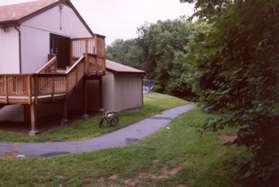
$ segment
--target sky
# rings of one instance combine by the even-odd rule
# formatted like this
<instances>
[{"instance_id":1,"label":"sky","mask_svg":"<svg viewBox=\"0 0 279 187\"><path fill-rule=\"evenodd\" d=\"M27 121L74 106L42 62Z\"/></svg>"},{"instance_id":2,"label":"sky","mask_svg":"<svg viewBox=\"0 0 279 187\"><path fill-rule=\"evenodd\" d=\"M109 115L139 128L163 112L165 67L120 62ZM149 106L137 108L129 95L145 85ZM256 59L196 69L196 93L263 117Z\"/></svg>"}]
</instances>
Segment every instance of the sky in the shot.
<instances>
[{"instance_id":1,"label":"sky","mask_svg":"<svg viewBox=\"0 0 279 187\"><path fill-rule=\"evenodd\" d=\"M186 3L181 4L179 0L71 0L82 16L95 33L101 34L106 36L106 40L107 44L111 44L114 40L119 39L128 39L137 37L137 28L146 23L154 23L160 20L175 19L181 16L191 16L194 10L193 5ZM0 0L0 5L4 5L14 3L31 1L29 0Z\"/></svg>"}]
</instances>

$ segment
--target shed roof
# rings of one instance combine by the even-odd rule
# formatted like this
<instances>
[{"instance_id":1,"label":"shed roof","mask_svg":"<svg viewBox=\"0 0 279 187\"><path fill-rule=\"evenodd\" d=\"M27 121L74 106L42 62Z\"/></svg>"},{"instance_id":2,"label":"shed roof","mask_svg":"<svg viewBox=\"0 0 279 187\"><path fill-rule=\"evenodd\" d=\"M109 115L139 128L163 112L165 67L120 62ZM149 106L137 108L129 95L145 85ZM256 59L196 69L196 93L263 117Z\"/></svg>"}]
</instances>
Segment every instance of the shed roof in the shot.
<instances>
[{"instance_id":1,"label":"shed roof","mask_svg":"<svg viewBox=\"0 0 279 187\"><path fill-rule=\"evenodd\" d=\"M0 26L8 26L20 24L20 23L33 17L41 13L62 3L64 3L70 6L81 21L85 26L89 32L93 35L93 33L82 17L80 15L70 0L36 0L36 1L14 4L2 6L0 6Z\"/></svg>"},{"instance_id":2,"label":"shed roof","mask_svg":"<svg viewBox=\"0 0 279 187\"><path fill-rule=\"evenodd\" d=\"M129 73L140 74L144 74L145 72L141 70L125 65L112 61L107 59L106 62L106 68L109 72L110 71L118 73Z\"/></svg>"}]
</instances>

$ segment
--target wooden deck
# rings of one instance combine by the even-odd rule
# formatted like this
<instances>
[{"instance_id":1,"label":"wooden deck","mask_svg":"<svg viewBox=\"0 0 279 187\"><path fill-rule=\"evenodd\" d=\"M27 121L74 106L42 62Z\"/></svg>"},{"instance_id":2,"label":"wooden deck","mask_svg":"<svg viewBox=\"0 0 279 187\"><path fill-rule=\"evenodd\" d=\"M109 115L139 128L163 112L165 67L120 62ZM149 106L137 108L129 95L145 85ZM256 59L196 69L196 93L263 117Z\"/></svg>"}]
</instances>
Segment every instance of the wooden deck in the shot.
<instances>
[{"instance_id":1,"label":"wooden deck","mask_svg":"<svg viewBox=\"0 0 279 187\"><path fill-rule=\"evenodd\" d=\"M47 63L36 72L32 74L0 74L0 106L12 104L21 104L30 106L31 120L31 131L36 131L36 105L40 102L51 102L58 99L64 99L65 102L64 107L64 120L67 121L67 104L70 94L81 81L84 81L85 86L87 78L93 77L102 77L105 73L105 44L104 37L96 35L92 38L82 38L72 39L71 44L71 58L70 67L65 70L58 70L57 66L56 57L51 58L48 63ZM84 87L84 114L87 114L87 97L86 86Z\"/></svg>"},{"instance_id":2,"label":"wooden deck","mask_svg":"<svg viewBox=\"0 0 279 187\"><path fill-rule=\"evenodd\" d=\"M48 99L58 99L64 96L73 90L78 83L85 77L94 76L103 76L105 73L105 50L104 41L97 37L92 38L74 39L72 41L72 59L79 59L71 62L71 67L63 72L58 72L56 61L56 57L54 57L34 74L14 74L0 75L0 104L32 104L33 102L37 103L42 100L44 101Z\"/></svg>"}]
</instances>

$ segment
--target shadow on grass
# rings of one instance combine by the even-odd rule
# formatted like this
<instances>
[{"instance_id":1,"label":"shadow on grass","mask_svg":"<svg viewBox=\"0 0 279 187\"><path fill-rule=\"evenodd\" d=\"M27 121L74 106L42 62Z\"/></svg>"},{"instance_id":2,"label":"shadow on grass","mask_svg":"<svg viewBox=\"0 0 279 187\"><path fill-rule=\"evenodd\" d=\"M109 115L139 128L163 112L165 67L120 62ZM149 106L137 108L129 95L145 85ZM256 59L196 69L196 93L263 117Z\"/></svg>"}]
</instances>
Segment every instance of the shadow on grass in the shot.
<instances>
[{"instance_id":1,"label":"shadow on grass","mask_svg":"<svg viewBox=\"0 0 279 187\"><path fill-rule=\"evenodd\" d=\"M30 142L63 141L68 141L88 138L92 138L103 134L108 133L127 126L134 123L144 119L145 118L159 113L165 110L186 104L187 102L184 100L170 96L156 93L146 94L145 97L144 107L136 110L123 112L118 113L119 119L119 125L115 127L105 128L99 128L98 125L100 119L100 115L94 117L87 120L82 120L76 121L67 126L59 127L51 129L39 135L34 137L30 137L25 134L20 134L8 132L0 132L0 141L11 142Z\"/></svg>"}]
</instances>

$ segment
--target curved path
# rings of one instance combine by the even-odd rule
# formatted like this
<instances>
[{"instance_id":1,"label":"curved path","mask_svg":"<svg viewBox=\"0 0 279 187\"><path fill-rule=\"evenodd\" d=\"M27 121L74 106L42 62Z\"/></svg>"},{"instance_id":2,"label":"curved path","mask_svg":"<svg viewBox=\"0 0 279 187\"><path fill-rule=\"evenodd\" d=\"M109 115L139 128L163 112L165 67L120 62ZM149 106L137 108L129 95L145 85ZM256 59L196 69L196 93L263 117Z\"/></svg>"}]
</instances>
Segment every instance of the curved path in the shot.
<instances>
[{"instance_id":1,"label":"curved path","mask_svg":"<svg viewBox=\"0 0 279 187\"><path fill-rule=\"evenodd\" d=\"M81 140L77 141L59 142L33 143L0 143L0 156L2 156L11 153L15 153L19 155L30 156L49 156L60 155L68 153L83 153L112 148L123 147L134 142L152 134L169 125L172 120L182 114L191 110L195 107L195 104L188 104L183 106L178 107L165 111L160 114L150 117L126 127L113 132L91 139Z\"/></svg>"}]
</instances>

